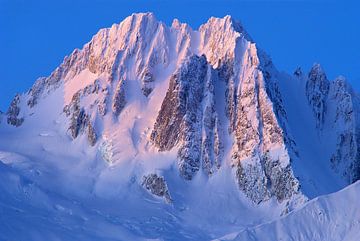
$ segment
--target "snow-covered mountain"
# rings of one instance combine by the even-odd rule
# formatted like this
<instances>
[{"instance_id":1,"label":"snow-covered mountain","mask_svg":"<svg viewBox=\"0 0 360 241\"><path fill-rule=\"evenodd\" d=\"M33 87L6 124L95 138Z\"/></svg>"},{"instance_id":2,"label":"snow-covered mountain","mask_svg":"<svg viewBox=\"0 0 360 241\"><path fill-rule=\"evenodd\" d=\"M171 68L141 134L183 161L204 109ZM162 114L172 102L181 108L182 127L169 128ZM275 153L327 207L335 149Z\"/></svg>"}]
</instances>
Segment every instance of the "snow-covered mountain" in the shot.
<instances>
[{"instance_id":1,"label":"snow-covered mountain","mask_svg":"<svg viewBox=\"0 0 360 241\"><path fill-rule=\"evenodd\" d=\"M244 239L251 238L288 220L295 223L296 235L284 226L284 237L297 237L321 216L313 206L322 200L327 200L327 196L308 202L312 198L338 191L360 178L360 98L342 76L329 81L320 65L315 64L307 75L299 68L291 75L278 71L267 54L258 47L240 23L228 16L221 18L211 18L197 30L177 20L169 27L157 20L152 13L139 13L130 16L120 23L99 31L83 48L74 50L50 76L39 78L27 93L16 95L6 113L0 113L0 167L2 181L0 188L5 195L0 200L4 217L0 230L5 240L15 237L36 239L87 240L138 240L149 239L172 240L208 240L222 237ZM348 195L360 194L356 185L333 195L345 202ZM331 205L323 212L340 214L336 201L330 196ZM340 219L327 219L318 228L336 224ZM343 225L339 232L348 232L355 225ZM359 212L354 204L353 218L360 219ZM340 236L333 235L334 240L342 240ZM311 211L312 219L304 218ZM315 228L309 235L317 235ZM280 237L274 234L274 241Z\"/></svg>"}]
</instances>

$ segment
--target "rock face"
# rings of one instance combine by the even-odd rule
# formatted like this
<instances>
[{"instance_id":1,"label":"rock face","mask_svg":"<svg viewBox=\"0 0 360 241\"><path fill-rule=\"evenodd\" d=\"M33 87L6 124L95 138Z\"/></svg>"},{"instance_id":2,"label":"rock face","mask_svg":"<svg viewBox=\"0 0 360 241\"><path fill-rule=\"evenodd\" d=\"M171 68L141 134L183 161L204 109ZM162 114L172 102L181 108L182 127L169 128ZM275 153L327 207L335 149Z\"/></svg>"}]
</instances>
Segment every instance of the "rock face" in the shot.
<instances>
[{"instance_id":1,"label":"rock face","mask_svg":"<svg viewBox=\"0 0 360 241\"><path fill-rule=\"evenodd\" d=\"M306 95L314 114L316 126L321 136L329 130L323 130L325 125L330 128L333 135L329 138L335 138L334 142L333 151L329 161L332 169L341 176L349 183L355 182L360 178L359 129L360 118L359 113L359 98L347 83L344 77L340 76L333 81L329 81L319 64L315 64L309 72L306 82Z\"/></svg>"},{"instance_id":2,"label":"rock face","mask_svg":"<svg viewBox=\"0 0 360 241\"><path fill-rule=\"evenodd\" d=\"M205 56L191 56L170 79L169 87L155 123L153 131L151 135L151 139L160 151L167 151L178 145L178 163L180 174L186 179L190 180L200 168L201 164L201 157L203 154L203 167L208 174L212 173L214 168L219 167L220 158L219 158L221 146L218 131L218 124L216 115L213 84L215 74L211 67L207 62ZM205 102L203 105L200 103Z\"/></svg>"},{"instance_id":3,"label":"rock face","mask_svg":"<svg viewBox=\"0 0 360 241\"><path fill-rule=\"evenodd\" d=\"M154 77L149 68L147 68L142 72L141 77L141 82L142 86L141 89L144 96L148 97L151 92L152 92L153 88L154 81Z\"/></svg>"},{"instance_id":4,"label":"rock face","mask_svg":"<svg viewBox=\"0 0 360 241\"><path fill-rule=\"evenodd\" d=\"M19 108L20 100L20 96L18 95L17 94L11 103L9 108L7 112L7 123L16 127L17 127L21 126L24 121L24 119L23 117L19 117L20 113L20 106Z\"/></svg>"},{"instance_id":5,"label":"rock face","mask_svg":"<svg viewBox=\"0 0 360 241\"><path fill-rule=\"evenodd\" d=\"M159 176L156 174L150 174L143 177L143 179L142 186L152 194L160 197L164 198L167 203L171 203L172 201L171 197L169 193L167 185L164 178L165 177Z\"/></svg>"},{"instance_id":6,"label":"rock face","mask_svg":"<svg viewBox=\"0 0 360 241\"><path fill-rule=\"evenodd\" d=\"M88 140L90 145L93 146L95 145L97 140L97 136L95 130L90 122L88 122L87 125L87 134Z\"/></svg>"},{"instance_id":7,"label":"rock face","mask_svg":"<svg viewBox=\"0 0 360 241\"><path fill-rule=\"evenodd\" d=\"M204 84L207 71L207 65L205 57L201 57L193 56L171 78L168 90L157 118L151 137L154 144L158 146L160 151L170 150L179 143L178 160L179 169L182 176L186 179L191 179L194 174L200 169L201 137L200 131L201 114L199 108L201 102L203 98Z\"/></svg>"},{"instance_id":8,"label":"rock face","mask_svg":"<svg viewBox=\"0 0 360 241\"><path fill-rule=\"evenodd\" d=\"M292 153L295 147L291 138L287 132L286 121L286 114L283 107L280 93L277 87L275 76L275 71L271 70L272 64L270 60L265 56L258 56L252 47L243 61L247 64L243 76L240 76L239 85L237 88L234 103L230 105L234 107L234 113L228 115L236 117L234 129L235 139L233 147L233 164L236 168L236 176L240 187L252 201L259 203L274 196L280 201L286 199L299 192L299 183L294 176L290 165Z\"/></svg>"},{"instance_id":9,"label":"rock face","mask_svg":"<svg viewBox=\"0 0 360 241\"><path fill-rule=\"evenodd\" d=\"M306 93L309 103L312 107L314 115L316 119L316 127L321 129L324 123L324 119L326 114L326 101L328 96L329 90L329 82L324 72L321 68L319 64L315 64L310 71L308 76L308 80L306 84Z\"/></svg>"},{"instance_id":10,"label":"rock face","mask_svg":"<svg viewBox=\"0 0 360 241\"><path fill-rule=\"evenodd\" d=\"M74 95L70 103L64 107L63 111L66 116L70 118L69 130L72 138L75 139L81 134L85 132L90 145L93 146L96 144L97 138L96 132L91 122L90 116L86 112L85 108L81 106L81 99L86 97L92 94L98 94L100 90L99 84L97 82L92 85L90 85L74 94ZM102 110L102 104L97 100L93 103L98 105L97 111L98 110L100 115L103 115Z\"/></svg>"},{"instance_id":11,"label":"rock face","mask_svg":"<svg viewBox=\"0 0 360 241\"><path fill-rule=\"evenodd\" d=\"M335 81L331 82L330 93L331 100L334 104L335 110L334 125L336 130L338 130L335 151L330 159L331 165L335 172L339 173L350 183L357 181L360 177L360 156L359 132L357 122L359 117L359 113L355 107L357 99L353 94L344 77L339 76Z\"/></svg>"},{"instance_id":12,"label":"rock face","mask_svg":"<svg viewBox=\"0 0 360 241\"><path fill-rule=\"evenodd\" d=\"M126 102L125 95L125 90L124 86L125 86L124 80L120 80L115 90L112 103L112 110L114 114L114 115L118 116L122 110L125 106Z\"/></svg>"}]
</instances>

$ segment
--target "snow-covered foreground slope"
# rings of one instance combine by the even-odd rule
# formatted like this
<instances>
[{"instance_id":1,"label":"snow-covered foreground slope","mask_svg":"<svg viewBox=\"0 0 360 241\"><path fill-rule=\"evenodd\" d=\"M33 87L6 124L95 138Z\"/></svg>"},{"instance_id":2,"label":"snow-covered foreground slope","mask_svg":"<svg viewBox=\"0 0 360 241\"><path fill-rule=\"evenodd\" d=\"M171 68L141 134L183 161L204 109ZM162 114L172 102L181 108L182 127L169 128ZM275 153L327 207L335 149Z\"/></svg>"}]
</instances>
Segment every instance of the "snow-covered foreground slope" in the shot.
<instances>
[{"instance_id":1,"label":"snow-covered foreground slope","mask_svg":"<svg viewBox=\"0 0 360 241\"><path fill-rule=\"evenodd\" d=\"M122 180L123 168L117 168L99 174L93 169L89 170L83 166L83 172L77 172L77 176L68 173L70 168L67 163L63 163L64 170L59 170L50 165L43 167L25 157L6 152L0 152L0 177L0 203L1 219L0 234L1 240L146 240L150 239L169 240L208 240L216 238L230 232L235 232L238 228L269 221L278 215L280 209L275 201L256 207L243 196L239 196L237 187L228 179L229 173L225 172L209 182L205 180L199 180L189 185L170 172L168 181L169 189L178 191L171 193L173 201L171 205L165 203L162 199L153 197L142 188L135 176ZM92 177L92 175L106 176L107 182L100 181L101 177Z\"/></svg>"},{"instance_id":2,"label":"snow-covered foreground slope","mask_svg":"<svg viewBox=\"0 0 360 241\"><path fill-rule=\"evenodd\" d=\"M308 241L306 240L319 241L327 240L336 241L354 241L359 240L360 220L360 210L358 206L358 201L360 198L360 182L357 182L340 191L326 196L321 196L310 201L301 208L276 221L259 225L255 227L247 228L240 232L230 234L217 240L261 241L276 241L285 240Z\"/></svg>"},{"instance_id":3,"label":"snow-covered foreground slope","mask_svg":"<svg viewBox=\"0 0 360 241\"><path fill-rule=\"evenodd\" d=\"M0 113L0 133L1 189L4 194L0 199L3 210L1 233L5 238L15 237L32 239L89 240L109 239L120 240L152 239L169 240L209 240L266 223L272 223L290 212L295 218L309 199L338 191L360 178L360 99L342 76L331 82L317 63L306 75L298 68L293 75L279 72L265 53L259 49L240 23L228 16L221 18L211 18L197 30L175 19L170 27L158 21L152 13L139 13L130 16L120 23L99 31L83 48L74 50L50 76L39 78L27 93L16 95L6 113Z\"/></svg>"}]
</instances>

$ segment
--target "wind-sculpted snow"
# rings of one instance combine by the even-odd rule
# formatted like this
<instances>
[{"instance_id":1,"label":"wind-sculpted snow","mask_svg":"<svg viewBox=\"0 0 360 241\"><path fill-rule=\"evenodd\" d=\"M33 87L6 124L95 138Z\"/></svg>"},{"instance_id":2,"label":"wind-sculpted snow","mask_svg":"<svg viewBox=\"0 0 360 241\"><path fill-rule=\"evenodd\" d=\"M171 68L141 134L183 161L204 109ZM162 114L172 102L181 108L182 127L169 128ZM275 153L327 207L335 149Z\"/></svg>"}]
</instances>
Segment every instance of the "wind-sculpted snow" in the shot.
<instances>
[{"instance_id":1,"label":"wind-sculpted snow","mask_svg":"<svg viewBox=\"0 0 360 241\"><path fill-rule=\"evenodd\" d=\"M277 219L300 208L308 199L339 190L360 178L360 98L342 76L333 81L327 79L324 70L316 63L307 75L299 67L292 76L277 71L269 56L259 48L240 23L228 16L221 18L211 18L197 30L175 19L170 27L158 21L152 13L139 13L130 16L120 23L101 30L81 49L76 49L47 77L39 78L28 92L16 96L5 114L0 114L0 159L33 182L39 190L53 190L54 194L43 196L46 204L56 210L50 210L45 238L58 236L63 240L80 239L93 240L123 238L129 240L159 239L172 240L208 240ZM60 235L57 229L59 212L66 216L64 223L64 233ZM41 212L41 208L28 207L25 212ZM3 205L9 205L13 200L0 199ZM30 227L38 230L43 224L39 222ZM7 235L12 231L2 226ZM74 223L79 224L72 235ZM8 217L17 212L7 212ZM30 213L18 224L30 217Z\"/></svg>"}]
</instances>

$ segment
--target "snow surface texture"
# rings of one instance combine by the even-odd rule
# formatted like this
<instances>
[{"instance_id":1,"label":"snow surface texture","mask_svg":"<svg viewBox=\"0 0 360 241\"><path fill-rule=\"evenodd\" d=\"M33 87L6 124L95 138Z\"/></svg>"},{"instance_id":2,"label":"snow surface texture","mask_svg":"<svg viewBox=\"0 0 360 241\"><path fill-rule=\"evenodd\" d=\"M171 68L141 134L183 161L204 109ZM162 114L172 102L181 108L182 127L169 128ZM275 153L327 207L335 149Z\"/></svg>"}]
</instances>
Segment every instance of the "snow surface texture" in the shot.
<instances>
[{"instance_id":1,"label":"snow surface texture","mask_svg":"<svg viewBox=\"0 0 360 241\"><path fill-rule=\"evenodd\" d=\"M356 199L358 184L330 196L316 197L338 191L360 178L360 137L359 98L342 76L331 82L317 63L306 76L299 67L293 75L278 72L267 55L259 49L241 25L229 16L222 18L211 18L197 30L177 20L169 27L158 21L152 13L140 13L129 16L121 23L99 31L81 50L77 49L48 77L39 78L28 93L17 95L6 113L0 113L0 192L1 217L0 238L6 240L106 240L209 240L214 239L267 240L263 235L275 226L277 231L268 240L302 240L331 237L335 240L343 240L343 233L350 232L349 238L356 238L356 229L360 217L358 209L353 204L354 213L339 212L343 202ZM321 229L333 231L333 235L322 233ZM341 218L345 220L342 225L337 225ZM322 215L327 215L322 223Z\"/></svg>"}]
</instances>

